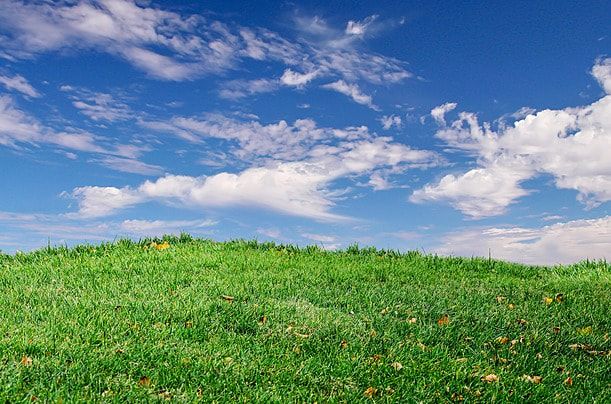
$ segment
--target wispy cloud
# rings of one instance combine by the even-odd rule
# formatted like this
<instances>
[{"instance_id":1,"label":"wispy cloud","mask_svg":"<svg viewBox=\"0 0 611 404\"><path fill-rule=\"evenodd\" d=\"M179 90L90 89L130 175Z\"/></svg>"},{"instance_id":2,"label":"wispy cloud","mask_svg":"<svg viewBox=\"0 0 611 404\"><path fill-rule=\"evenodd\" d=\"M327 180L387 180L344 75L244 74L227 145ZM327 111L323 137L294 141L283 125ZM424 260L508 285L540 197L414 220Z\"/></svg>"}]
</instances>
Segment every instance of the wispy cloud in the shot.
<instances>
[{"instance_id":1,"label":"wispy cloud","mask_svg":"<svg viewBox=\"0 0 611 404\"><path fill-rule=\"evenodd\" d=\"M107 93L95 92L82 88L75 88L71 86L65 85L60 88L64 92L70 93L70 98L73 100L72 105L76 108L83 114L95 121L102 121L111 122L132 119L134 114L126 103Z\"/></svg>"},{"instance_id":2,"label":"wispy cloud","mask_svg":"<svg viewBox=\"0 0 611 404\"><path fill-rule=\"evenodd\" d=\"M270 79L256 79L252 80L234 80L223 83L219 93L219 97L227 99L239 99L257 94L275 91L279 86L278 80Z\"/></svg>"},{"instance_id":3,"label":"wispy cloud","mask_svg":"<svg viewBox=\"0 0 611 404\"><path fill-rule=\"evenodd\" d=\"M14 90L19 92L29 97L36 98L41 97L41 94L33 87L29 83L24 77L20 75L10 76L0 75L0 83L6 88L10 90Z\"/></svg>"},{"instance_id":4,"label":"wispy cloud","mask_svg":"<svg viewBox=\"0 0 611 404\"><path fill-rule=\"evenodd\" d=\"M357 84L349 84L342 80L338 80L338 81L326 84L322 86L323 88L335 91L345 95L351 98L355 102L359 104L364 105L374 110L379 111L379 109L373 102L372 97L363 93Z\"/></svg>"}]
</instances>

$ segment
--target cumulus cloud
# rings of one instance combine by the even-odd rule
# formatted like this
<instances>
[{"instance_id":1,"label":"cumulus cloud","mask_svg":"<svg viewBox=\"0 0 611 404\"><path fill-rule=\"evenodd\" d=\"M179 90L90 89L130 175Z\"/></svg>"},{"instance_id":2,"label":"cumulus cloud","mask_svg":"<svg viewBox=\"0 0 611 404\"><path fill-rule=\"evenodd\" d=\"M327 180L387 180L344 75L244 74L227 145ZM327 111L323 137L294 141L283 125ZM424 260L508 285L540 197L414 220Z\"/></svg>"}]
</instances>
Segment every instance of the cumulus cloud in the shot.
<instances>
[{"instance_id":1,"label":"cumulus cloud","mask_svg":"<svg viewBox=\"0 0 611 404\"><path fill-rule=\"evenodd\" d=\"M256 156L257 165L236 173L223 172L215 175L197 177L173 175L167 175L154 181L147 181L136 187L81 187L74 190L71 195L79 202L79 215L92 217L108 215L118 210L149 201L159 201L193 207L206 207L253 206L272 210L286 214L312 218L323 221L334 221L347 219L332 211L338 191L331 188L333 182L339 179L373 174L380 170L389 170L394 173L399 173L411 168L426 167L437 163L438 157L435 153L412 149L402 144L394 143L390 137L376 137L368 132L366 127L341 129L318 128L312 120L297 120L292 126L283 121L276 124L263 125L258 122L241 122L215 116L208 120L177 118L173 122L180 126L177 130L188 131L195 136L210 136L235 141L240 147L233 152L237 155ZM270 157L262 160L261 155Z\"/></svg>"},{"instance_id":2,"label":"cumulus cloud","mask_svg":"<svg viewBox=\"0 0 611 404\"><path fill-rule=\"evenodd\" d=\"M558 110L546 110L530 113L510 126L502 124L495 131L489 123L480 124L475 114L463 112L448 126L445 121L444 114L450 104L434 109L440 128L435 135L451 147L463 151L476 158L478 167L461 174L448 174L435 184L429 184L414 192L410 199L414 202L437 201L445 200L465 214L474 218L503 214L509 205L529 192L520 185L525 181L542 174L552 175L556 188L577 190L577 199L590 209L611 200L611 161L608 157L608 152L611 148L611 95L607 95L589 105ZM596 62L594 76L605 86L607 74L604 66L609 65L609 59Z\"/></svg>"},{"instance_id":3,"label":"cumulus cloud","mask_svg":"<svg viewBox=\"0 0 611 404\"><path fill-rule=\"evenodd\" d=\"M586 258L593 259L611 259L611 215L596 219L578 220L556 223L552 225L537 228L529 227L504 227L471 229L446 235L443 239L443 243L433 250L438 253L445 255L474 256L487 257L489 252L493 258L539 265L570 264Z\"/></svg>"},{"instance_id":4,"label":"cumulus cloud","mask_svg":"<svg viewBox=\"0 0 611 404\"><path fill-rule=\"evenodd\" d=\"M453 110L457 107L457 103L446 103L436 107L431 110L431 117L440 125L445 126L446 124L445 118L445 114Z\"/></svg>"},{"instance_id":5,"label":"cumulus cloud","mask_svg":"<svg viewBox=\"0 0 611 404\"><path fill-rule=\"evenodd\" d=\"M375 105L373 103L372 97L363 93L362 92L357 84L351 84L347 83L343 80L339 80L334 82L323 85L322 88L323 88L335 91L345 95L351 98L355 102L362 105L365 105L374 110L379 110L379 108Z\"/></svg>"},{"instance_id":6,"label":"cumulus cloud","mask_svg":"<svg viewBox=\"0 0 611 404\"><path fill-rule=\"evenodd\" d=\"M24 77L20 75L11 76L0 75L0 83L6 88L10 90L14 90L19 92L29 97L36 98L40 97L41 95L36 89L32 87L29 83Z\"/></svg>"},{"instance_id":7,"label":"cumulus cloud","mask_svg":"<svg viewBox=\"0 0 611 404\"><path fill-rule=\"evenodd\" d=\"M607 94L611 94L611 58L604 59L599 59L595 64L592 69L591 73L599 83L606 93Z\"/></svg>"}]
</instances>

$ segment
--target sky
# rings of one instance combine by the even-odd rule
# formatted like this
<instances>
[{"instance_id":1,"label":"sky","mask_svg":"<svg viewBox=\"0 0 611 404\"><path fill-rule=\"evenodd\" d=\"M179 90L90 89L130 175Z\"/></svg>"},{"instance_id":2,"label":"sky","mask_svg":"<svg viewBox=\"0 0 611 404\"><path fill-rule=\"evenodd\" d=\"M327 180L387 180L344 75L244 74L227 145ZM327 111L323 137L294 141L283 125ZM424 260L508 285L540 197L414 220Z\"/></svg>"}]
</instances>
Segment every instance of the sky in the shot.
<instances>
[{"instance_id":1,"label":"sky","mask_svg":"<svg viewBox=\"0 0 611 404\"><path fill-rule=\"evenodd\" d=\"M531 264L562 264L587 259L611 259L611 4L607 1L524 1L508 2L400 1L308 2L146 1L100 0L31 1L1 0L0 5L0 183L0 251L27 251L49 245L71 245L188 232L195 236L223 240L241 238L342 250L353 244L455 256L486 256Z\"/></svg>"}]
</instances>

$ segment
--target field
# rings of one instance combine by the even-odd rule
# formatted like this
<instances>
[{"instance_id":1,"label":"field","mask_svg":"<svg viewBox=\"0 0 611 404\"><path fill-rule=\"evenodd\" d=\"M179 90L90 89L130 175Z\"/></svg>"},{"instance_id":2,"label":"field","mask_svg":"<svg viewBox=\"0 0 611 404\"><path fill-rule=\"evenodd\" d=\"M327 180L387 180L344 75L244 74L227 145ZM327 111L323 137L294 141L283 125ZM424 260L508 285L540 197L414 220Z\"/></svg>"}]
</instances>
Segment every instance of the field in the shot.
<instances>
[{"instance_id":1,"label":"field","mask_svg":"<svg viewBox=\"0 0 611 404\"><path fill-rule=\"evenodd\" d=\"M182 236L159 240L127 241L91 246L49 248L25 254L0 255L0 401L112 401L171 400L178 401L337 402L374 401L385 402L518 401L537 402L611 402L611 265L603 262L586 262L564 267L532 267L486 259L444 258L412 252L404 254L353 247L339 252L244 241L221 243Z\"/></svg>"}]
</instances>

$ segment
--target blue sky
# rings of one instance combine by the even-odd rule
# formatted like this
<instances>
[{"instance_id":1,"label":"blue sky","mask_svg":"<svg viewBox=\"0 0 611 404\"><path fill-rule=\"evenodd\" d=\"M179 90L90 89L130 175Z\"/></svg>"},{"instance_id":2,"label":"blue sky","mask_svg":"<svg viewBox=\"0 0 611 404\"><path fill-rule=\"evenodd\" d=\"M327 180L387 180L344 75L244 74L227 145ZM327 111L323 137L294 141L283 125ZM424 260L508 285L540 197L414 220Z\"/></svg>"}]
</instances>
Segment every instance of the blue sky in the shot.
<instances>
[{"instance_id":1,"label":"blue sky","mask_svg":"<svg viewBox=\"0 0 611 404\"><path fill-rule=\"evenodd\" d=\"M332 250L356 243L403 250L416 249L447 255L480 255L538 264L568 263L587 258L611 258L611 57L611 6L607 1L550 2L265 2L75 1L4 1L0 2L0 173L0 250L11 252L44 246L140 237L185 231L213 239L250 238L303 245L316 243Z\"/></svg>"}]
</instances>

